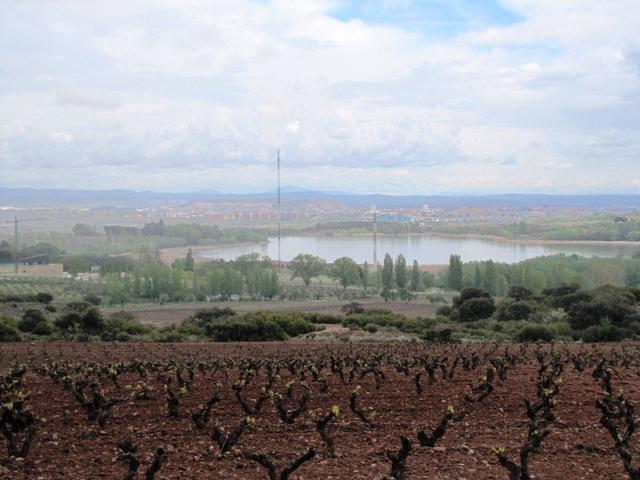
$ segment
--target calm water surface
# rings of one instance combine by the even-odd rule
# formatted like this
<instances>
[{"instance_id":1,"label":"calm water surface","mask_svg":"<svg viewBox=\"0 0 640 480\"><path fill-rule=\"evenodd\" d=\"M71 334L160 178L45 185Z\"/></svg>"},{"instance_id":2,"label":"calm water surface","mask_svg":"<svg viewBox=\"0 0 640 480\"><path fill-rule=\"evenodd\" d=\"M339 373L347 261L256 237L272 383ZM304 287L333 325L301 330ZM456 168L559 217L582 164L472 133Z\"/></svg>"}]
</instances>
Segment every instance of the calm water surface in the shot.
<instances>
[{"instance_id":1,"label":"calm water surface","mask_svg":"<svg viewBox=\"0 0 640 480\"><path fill-rule=\"evenodd\" d=\"M402 253L410 263L415 259L421 264L448 264L450 254L459 254L464 261L477 261L490 259L501 262L513 263L535 257L560 253L581 255L589 257L594 256L609 257L621 255L628 256L640 249L640 245L592 244L578 244L558 243L541 244L482 239L421 235L414 236L378 236L378 258L380 262L387 252L395 258ZM373 261L373 239L369 236L351 236L349 237L283 237L281 241L281 259L287 262L300 253L306 253L318 256L329 262L343 256L351 257L358 262ZM278 243L275 237L265 244L244 245L221 247L202 253L204 257L231 260L242 254L255 253L274 259L278 259Z\"/></svg>"}]
</instances>

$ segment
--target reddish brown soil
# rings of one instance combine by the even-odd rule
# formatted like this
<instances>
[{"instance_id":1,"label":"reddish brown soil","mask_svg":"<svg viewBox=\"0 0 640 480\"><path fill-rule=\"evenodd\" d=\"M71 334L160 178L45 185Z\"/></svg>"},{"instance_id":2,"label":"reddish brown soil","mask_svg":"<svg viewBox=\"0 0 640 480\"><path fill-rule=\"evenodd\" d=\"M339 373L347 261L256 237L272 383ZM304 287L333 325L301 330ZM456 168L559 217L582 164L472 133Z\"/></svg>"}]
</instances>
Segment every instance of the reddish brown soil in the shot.
<instances>
[{"instance_id":1,"label":"reddish brown soil","mask_svg":"<svg viewBox=\"0 0 640 480\"><path fill-rule=\"evenodd\" d=\"M507 471L499 465L491 447L504 446L514 460L528 430L523 398L535 398L536 363L532 360L510 369L506 382L496 381L496 390L460 422L452 423L435 449L418 447L414 431L424 425L433 428L449 404L461 405L470 385L477 384L486 370L486 364L468 373L458 367L452 379L443 381L438 370L436 384L427 385L427 375L423 376L424 393L417 396L412 379L390 367L385 369L386 381L377 389L372 375L345 385L327 368L321 373L329 379L329 392L321 394L315 382L308 381L312 388L311 411L327 412L334 403L342 411L335 428L336 457L328 456L308 414L301 416L294 425L285 425L279 420L271 400L256 418L256 423L242 437L237 451L221 457L209 434L212 423L233 428L244 415L230 387L238 377L238 369L230 370L228 379L221 373L202 375L197 372L191 390L181 398L179 419L168 419L161 384L152 373L146 378L155 388L150 401L131 401L124 385L137 383L137 375L121 374L119 390L106 378L100 382L107 397L126 400L115 408L104 430L89 421L69 391L30 370L21 389L31 394L28 403L38 418L37 436L26 459L7 458L3 439L0 443L4 479L121 479L126 470L118 455L117 443L126 438L129 427L143 462L137 478L142 478L156 447L172 449L156 479L267 479L266 470L239 455L241 448L267 453L280 468L313 445L318 451L316 458L302 466L291 479L377 479L389 474L390 466L384 450L398 450L400 434L410 437L414 448L408 460L408 479L508 479ZM556 410L558 419L540 450L531 456L531 473L538 479L628 479L609 435L600 424L595 402L602 393L591 375L592 367L579 374L569 362L565 367ZM202 359L216 356L233 359L244 357L280 358L289 357L317 358L326 353L349 355L357 352L366 355L378 353L410 357L417 352L454 356L458 348L483 348L487 346L445 347L386 344L350 346L290 343L250 345L187 344L183 345L119 344L2 344L0 361L5 370L11 360L42 362L47 358L104 363L137 359L160 361L173 357ZM629 368L618 367L613 386L635 402L640 401L640 374L636 359ZM203 433L195 428L190 414L215 391L224 399L213 408L208 428ZM347 396L357 383L362 386L360 405L375 413L375 427L367 426L349 411ZM250 388L248 398L255 398L267 375L263 372ZM640 464L639 441L633 438L635 464ZM279 392L292 376L283 368ZM638 357L638 345L626 345L627 353ZM620 346L602 350L610 357ZM588 351L590 347L570 346Z\"/></svg>"}]
</instances>

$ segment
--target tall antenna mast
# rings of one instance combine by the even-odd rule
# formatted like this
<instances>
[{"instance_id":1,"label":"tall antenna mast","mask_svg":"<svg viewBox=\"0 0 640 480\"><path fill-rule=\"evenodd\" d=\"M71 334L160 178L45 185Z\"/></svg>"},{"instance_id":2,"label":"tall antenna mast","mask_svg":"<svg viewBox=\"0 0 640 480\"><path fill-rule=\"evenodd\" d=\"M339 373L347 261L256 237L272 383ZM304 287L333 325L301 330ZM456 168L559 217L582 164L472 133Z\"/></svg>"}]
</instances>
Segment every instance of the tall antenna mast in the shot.
<instances>
[{"instance_id":1,"label":"tall antenna mast","mask_svg":"<svg viewBox=\"0 0 640 480\"><path fill-rule=\"evenodd\" d=\"M378 263L377 258L377 235L378 231L377 218L377 211L375 205L372 206L373 212L373 263L376 267Z\"/></svg>"},{"instance_id":2,"label":"tall antenna mast","mask_svg":"<svg viewBox=\"0 0 640 480\"><path fill-rule=\"evenodd\" d=\"M280 177L280 152L278 148L277 153L277 199L278 221L278 263L281 267L281 200Z\"/></svg>"},{"instance_id":3,"label":"tall antenna mast","mask_svg":"<svg viewBox=\"0 0 640 480\"><path fill-rule=\"evenodd\" d=\"M14 246L15 268L15 274L17 277L19 270L19 261L18 256L19 258L18 233L18 219L17 214L14 219Z\"/></svg>"},{"instance_id":4,"label":"tall antenna mast","mask_svg":"<svg viewBox=\"0 0 640 480\"><path fill-rule=\"evenodd\" d=\"M379 270L377 254L377 236L378 232L377 213L376 205L372 205L373 221L373 262L375 270L376 280L376 287L379 288Z\"/></svg>"}]
</instances>

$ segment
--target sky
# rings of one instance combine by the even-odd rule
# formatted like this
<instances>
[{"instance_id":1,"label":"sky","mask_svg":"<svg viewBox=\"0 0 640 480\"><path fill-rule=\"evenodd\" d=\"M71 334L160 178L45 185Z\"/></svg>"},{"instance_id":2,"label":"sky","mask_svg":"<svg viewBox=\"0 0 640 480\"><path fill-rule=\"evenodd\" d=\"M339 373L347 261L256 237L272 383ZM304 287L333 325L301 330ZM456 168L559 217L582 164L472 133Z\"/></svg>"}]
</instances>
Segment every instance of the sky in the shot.
<instances>
[{"instance_id":1,"label":"sky","mask_svg":"<svg viewBox=\"0 0 640 480\"><path fill-rule=\"evenodd\" d=\"M289 0L83 0L0 0L0 186L84 189L126 189L177 192L210 191L243 193L273 190L277 148L281 151L283 185L314 190L388 194L583 193L640 193L640 1L636 0Z\"/></svg>"}]
</instances>

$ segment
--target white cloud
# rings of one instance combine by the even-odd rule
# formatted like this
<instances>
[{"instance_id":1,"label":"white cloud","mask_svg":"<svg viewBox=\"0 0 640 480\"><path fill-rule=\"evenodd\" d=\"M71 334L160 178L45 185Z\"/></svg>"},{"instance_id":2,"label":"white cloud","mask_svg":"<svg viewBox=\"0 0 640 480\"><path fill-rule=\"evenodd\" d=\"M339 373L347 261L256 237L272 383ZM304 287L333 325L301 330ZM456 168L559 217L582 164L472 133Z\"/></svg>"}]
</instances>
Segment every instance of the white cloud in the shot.
<instances>
[{"instance_id":1,"label":"white cloud","mask_svg":"<svg viewBox=\"0 0 640 480\"><path fill-rule=\"evenodd\" d=\"M65 132L53 132L48 135L48 136L51 140L58 141L66 143L69 143L74 141L74 137L70 134Z\"/></svg>"},{"instance_id":2,"label":"white cloud","mask_svg":"<svg viewBox=\"0 0 640 480\"><path fill-rule=\"evenodd\" d=\"M4 184L60 185L99 172L101 187L120 187L128 174L127 187L172 190L199 187L205 177L220 183L205 188L270 189L269 166L273 163L275 149L280 147L290 182L314 188L404 192L538 190L564 192L586 188L614 191L633 187L640 168L640 60L636 29L640 21L640 4L633 0L598 1L504 0L503 4L523 18L511 24L477 29L437 42L394 25L371 24L359 19L345 21L332 17L337 2L311 0L258 2L237 0L117 2L105 4L71 2L2 4L0 26L2 44L12 46L0 55L0 73L8 74L0 89L0 154ZM67 173L63 178L56 174L63 165ZM611 172L609 164L627 175Z\"/></svg>"}]
</instances>

